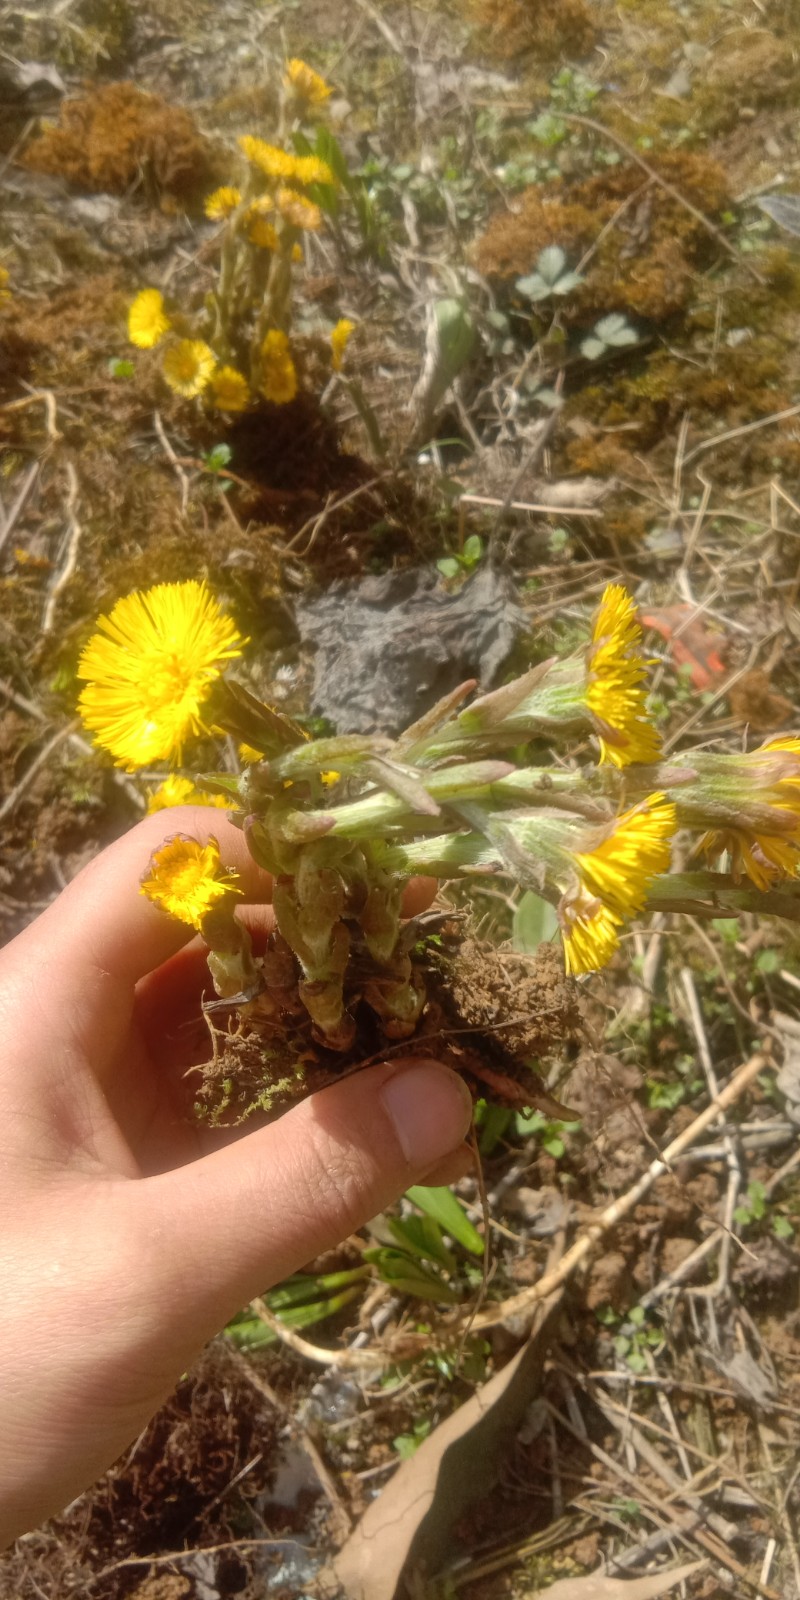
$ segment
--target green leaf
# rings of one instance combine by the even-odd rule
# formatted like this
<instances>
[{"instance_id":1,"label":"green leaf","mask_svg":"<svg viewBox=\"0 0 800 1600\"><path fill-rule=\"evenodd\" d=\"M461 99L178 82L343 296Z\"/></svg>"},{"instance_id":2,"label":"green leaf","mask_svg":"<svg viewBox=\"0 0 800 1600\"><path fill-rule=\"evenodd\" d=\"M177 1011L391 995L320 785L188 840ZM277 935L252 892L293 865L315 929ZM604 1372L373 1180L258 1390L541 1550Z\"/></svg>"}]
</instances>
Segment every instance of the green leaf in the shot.
<instances>
[{"instance_id":1,"label":"green leaf","mask_svg":"<svg viewBox=\"0 0 800 1600\"><path fill-rule=\"evenodd\" d=\"M371 1247L364 1251L364 1258L375 1266L381 1278L397 1291L436 1303L457 1304L459 1297L455 1290L436 1272L427 1269L417 1260L405 1252L385 1247Z\"/></svg>"},{"instance_id":2,"label":"green leaf","mask_svg":"<svg viewBox=\"0 0 800 1600\"><path fill-rule=\"evenodd\" d=\"M535 952L541 944L550 940L558 927L557 913L550 904L532 891L525 891L515 909L512 925L512 945L514 949L527 954Z\"/></svg>"},{"instance_id":3,"label":"green leaf","mask_svg":"<svg viewBox=\"0 0 800 1600\"><path fill-rule=\"evenodd\" d=\"M407 1192L407 1197L428 1216L433 1218L457 1243L476 1256L482 1256L484 1252L484 1242L450 1189L445 1187L412 1186Z\"/></svg>"},{"instance_id":4,"label":"green leaf","mask_svg":"<svg viewBox=\"0 0 800 1600\"><path fill-rule=\"evenodd\" d=\"M493 1153L498 1143L508 1128L513 1118L514 1113L509 1109L494 1105L488 1105L483 1101L483 1109L479 1120L480 1134L479 1145L481 1154L488 1157Z\"/></svg>"},{"instance_id":5,"label":"green leaf","mask_svg":"<svg viewBox=\"0 0 800 1600\"><path fill-rule=\"evenodd\" d=\"M580 349L585 358L592 361L597 359L602 356L607 348L608 348L604 341L593 336L589 336L581 341Z\"/></svg>"},{"instance_id":6,"label":"green leaf","mask_svg":"<svg viewBox=\"0 0 800 1600\"><path fill-rule=\"evenodd\" d=\"M227 443L222 442L217 444L202 457L203 461L208 470L214 472L218 472L231 463L232 451Z\"/></svg>"},{"instance_id":7,"label":"green leaf","mask_svg":"<svg viewBox=\"0 0 800 1600\"><path fill-rule=\"evenodd\" d=\"M593 332L605 345L613 347L624 347L638 342L638 336L634 329L628 324L626 319L621 313L612 313L598 321Z\"/></svg>"},{"instance_id":8,"label":"green leaf","mask_svg":"<svg viewBox=\"0 0 800 1600\"><path fill-rule=\"evenodd\" d=\"M561 277L566 266L566 254L560 246L554 245L544 248L540 253L536 262L536 271L545 282L553 288Z\"/></svg>"},{"instance_id":9,"label":"green leaf","mask_svg":"<svg viewBox=\"0 0 800 1600\"><path fill-rule=\"evenodd\" d=\"M471 534L465 541L462 553L462 560L471 567L477 564L483 556L483 542L478 534Z\"/></svg>"},{"instance_id":10,"label":"green leaf","mask_svg":"<svg viewBox=\"0 0 800 1600\"><path fill-rule=\"evenodd\" d=\"M794 1238L794 1229L790 1221L786 1217L781 1214L776 1214L772 1220L772 1227L774 1236L779 1239L788 1240Z\"/></svg>"},{"instance_id":11,"label":"green leaf","mask_svg":"<svg viewBox=\"0 0 800 1600\"><path fill-rule=\"evenodd\" d=\"M114 378L127 380L132 378L135 373L134 363L130 359L118 358L111 358L108 363L108 370Z\"/></svg>"},{"instance_id":12,"label":"green leaf","mask_svg":"<svg viewBox=\"0 0 800 1600\"><path fill-rule=\"evenodd\" d=\"M773 949L764 949L758 953L755 964L758 971L764 974L771 974L777 971L781 964L781 958L779 952Z\"/></svg>"},{"instance_id":13,"label":"green leaf","mask_svg":"<svg viewBox=\"0 0 800 1600\"><path fill-rule=\"evenodd\" d=\"M456 1261L444 1242L441 1228L432 1218L425 1216L412 1216L401 1218L387 1218L387 1227L399 1245L412 1254L439 1264L452 1274L456 1269Z\"/></svg>"},{"instance_id":14,"label":"green leaf","mask_svg":"<svg viewBox=\"0 0 800 1600\"><path fill-rule=\"evenodd\" d=\"M516 291L536 304L548 298L551 293L551 287L541 276L538 271L517 280L515 285Z\"/></svg>"},{"instance_id":15,"label":"green leaf","mask_svg":"<svg viewBox=\"0 0 800 1600\"><path fill-rule=\"evenodd\" d=\"M437 560L436 565L439 572L447 579L451 579L457 577L461 570L460 562L455 558L451 557L445 557Z\"/></svg>"}]
</instances>

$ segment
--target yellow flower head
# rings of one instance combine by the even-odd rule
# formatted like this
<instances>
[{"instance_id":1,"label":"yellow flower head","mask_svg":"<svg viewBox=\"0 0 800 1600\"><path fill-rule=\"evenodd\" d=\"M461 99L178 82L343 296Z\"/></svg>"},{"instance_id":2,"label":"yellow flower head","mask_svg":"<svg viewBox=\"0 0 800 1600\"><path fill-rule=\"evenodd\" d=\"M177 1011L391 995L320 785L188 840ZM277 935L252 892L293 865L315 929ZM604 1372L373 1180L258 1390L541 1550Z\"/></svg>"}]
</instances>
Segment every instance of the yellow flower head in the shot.
<instances>
[{"instance_id":1,"label":"yellow flower head","mask_svg":"<svg viewBox=\"0 0 800 1600\"><path fill-rule=\"evenodd\" d=\"M9 286L10 282L10 271L5 267L0 265L0 304L4 304L12 298Z\"/></svg>"},{"instance_id":2,"label":"yellow flower head","mask_svg":"<svg viewBox=\"0 0 800 1600\"><path fill-rule=\"evenodd\" d=\"M240 655L244 640L203 583L192 579L184 583L162 584L119 600L108 615L98 618L98 628L79 658L78 677L86 682L78 703L86 726L95 734L96 742L114 756L117 764L129 770L178 756L186 739L202 730L201 708L227 661Z\"/></svg>"},{"instance_id":3,"label":"yellow flower head","mask_svg":"<svg viewBox=\"0 0 800 1600\"><path fill-rule=\"evenodd\" d=\"M141 892L151 901L177 919L201 932L204 917L215 905L232 894L239 893L236 876L222 867L218 841L211 836L205 846L192 838L175 836L152 854L147 876L142 881Z\"/></svg>"},{"instance_id":4,"label":"yellow flower head","mask_svg":"<svg viewBox=\"0 0 800 1600\"><path fill-rule=\"evenodd\" d=\"M260 353L261 365L261 391L266 399L276 404L287 404L296 397L298 386L297 375L287 335L280 330L270 330L263 340Z\"/></svg>"},{"instance_id":5,"label":"yellow flower head","mask_svg":"<svg viewBox=\"0 0 800 1600\"><path fill-rule=\"evenodd\" d=\"M164 310L164 301L162 293L156 289L144 289L138 293L131 304L128 314L128 336L131 343L140 348L149 349L157 345L171 327L170 321Z\"/></svg>"},{"instance_id":6,"label":"yellow flower head","mask_svg":"<svg viewBox=\"0 0 800 1600\"><path fill-rule=\"evenodd\" d=\"M156 790L148 790L147 814L153 814L162 810L179 806L189 805L209 807L228 810L235 809L235 802L221 795L211 795L197 788L191 779L174 774L169 774Z\"/></svg>"},{"instance_id":7,"label":"yellow flower head","mask_svg":"<svg viewBox=\"0 0 800 1600\"><path fill-rule=\"evenodd\" d=\"M742 821L707 832L700 841L700 847L711 862L727 852L732 876L738 881L747 876L762 892L768 889L777 881L796 877L800 871L800 736L784 735L770 739L756 750L746 755L710 758L713 768L712 785L715 789L714 777L723 770L727 780L725 797L730 809L740 811Z\"/></svg>"},{"instance_id":8,"label":"yellow flower head","mask_svg":"<svg viewBox=\"0 0 800 1600\"><path fill-rule=\"evenodd\" d=\"M294 163L294 179L305 186L313 184L322 184L335 187L336 179L332 169L326 161L314 155L296 157Z\"/></svg>"},{"instance_id":9,"label":"yellow flower head","mask_svg":"<svg viewBox=\"0 0 800 1600\"><path fill-rule=\"evenodd\" d=\"M600 900L582 890L570 898L564 900L559 908L566 972L574 976L596 971L609 963L619 946L619 921Z\"/></svg>"},{"instance_id":10,"label":"yellow flower head","mask_svg":"<svg viewBox=\"0 0 800 1600\"><path fill-rule=\"evenodd\" d=\"M588 893L600 899L611 912L622 918L634 915L644 907L651 878L669 869L671 854L671 840L677 826L677 810L663 793L654 793L618 817L590 849L576 850L573 857L582 884Z\"/></svg>"},{"instance_id":11,"label":"yellow flower head","mask_svg":"<svg viewBox=\"0 0 800 1600\"><path fill-rule=\"evenodd\" d=\"M319 207L296 190L289 187L280 187L277 197L277 205L281 216L290 226L307 231L317 231L322 223L322 213Z\"/></svg>"},{"instance_id":12,"label":"yellow flower head","mask_svg":"<svg viewBox=\"0 0 800 1600\"><path fill-rule=\"evenodd\" d=\"M265 195L252 202L244 216L243 225L248 238L256 246L276 251L279 243L275 225L268 220L268 214L274 211L274 202L271 197Z\"/></svg>"},{"instance_id":13,"label":"yellow flower head","mask_svg":"<svg viewBox=\"0 0 800 1600\"><path fill-rule=\"evenodd\" d=\"M232 367L226 365L216 369L212 377L210 386L213 403L219 410L230 412L240 412L246 409L250 398L248 384L243 375Z\"/></svg>"},{"instance_id":14,"label":"yellow flower head","mask_svg":"<svg viewBox=\"0 0 800 1600\"><path fill-rule=\"evenodd\" d=\"M218 220L228 217L238 206L242 200L241 192L236 186L221 186L206 198L204 209L206 216L212 220Z\"/></svg>"},{"instance_id":15,"label":"yellow flower head","mask_svg":"<svg viewBox=\"0 0 800 1600\"><path fill-rule=\"evenodd\" d=\"M165 354L162 366L163 375L170 389L188 399L200 395L210 382L216 366L216 358L210 347L202 340L179 339Z\"/></svg>"},{"instance_id":16,"label":"yellow flower head","mask_svg":"<svg viewBox=\"0 0 800 1600\"><path fill-rule=\"evenodd\" d=\"M269 144L260 138L249 135L239 136L238 143L246 158L266 176L273 179L292 179L295 174L295 158L288 152L277 146Z\"/></svg>"},{"instance_id":17,"label":"yellow flower head","mask_svg":"<svg viewBox=\"0 0 800 1600\"><path fill-rule=\"evenodd\" d=\"M342 366L345 351L351 336L355 328L355 324L347 318L340 318L330 332L331 356L331 362L333 370L338 372Z\"/></svg>"},{"instance_id":18,"label":"yellow flower head","mask_svg":"<svg viewBox=\"0 0 800 1600\"><path fill-rule=\"evenodd\" d=\"M647 667L641 652L642 631L637 619L634 602L622 585L610 584L605 589L595 621L588 657L588 679L584 699L599 725L600 760L621 768L635 762L648 763L658 759L661 746L660 736L647 719L644 683Z\"/></svg>"},{"instance_id":19,"label":"yellow flower head","mask_svg":"<svg viewBox=\"0 0 800 1600\"><path fill-rule=\"evenodd\" d=\"M308 104L318 106L325 103L332 91L323 78L300 58L291 58L286 64L285 85L301 99L305 100Z\"/></svg>"}]
</instances>

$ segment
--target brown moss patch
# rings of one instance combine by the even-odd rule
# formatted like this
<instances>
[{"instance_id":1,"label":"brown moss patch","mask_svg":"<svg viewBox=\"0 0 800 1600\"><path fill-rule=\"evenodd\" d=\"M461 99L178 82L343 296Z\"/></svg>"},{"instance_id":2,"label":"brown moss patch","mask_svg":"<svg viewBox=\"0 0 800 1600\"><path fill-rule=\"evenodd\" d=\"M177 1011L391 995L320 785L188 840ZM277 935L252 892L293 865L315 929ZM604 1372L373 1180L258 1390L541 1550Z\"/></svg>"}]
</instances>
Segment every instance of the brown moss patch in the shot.
<instances>
[{"instance_id":1,"label":"brown moss patch","mask_svg":"<svg viewBox=\"0 0 800 1600\"><path fill-rule=\"evenodd\" d=\"M125 193L142 188L150 201L167 197L194 205L213 180L212 148L199 131L191 114L180 106L171 105L157 95L145 93L129 82L121 82L90 90L62 104L59 122L46 127L25 153L24 163L34 170L64 178L77 187L94 192Z\"/></svg>"},{"instance_id":2,"label":"brown moss patch","mask_svg":"<svg viewBox=\"0 0 800 1600\"><path fill-rule=\"evenodd\" d=\"M695 270L715 249L708 232L682 201L653 180L635 163L628 163L572 185L535 186L523 192L516 212L503 211L493 217L475 249L478 268L485 276L510 280L531 272L541 251L551 245L561 246L572 266L593 246L595 252L586 266L583 285L563 304L564 321L581 323L590 315L619 311L659 321L685 307L690 298ZM730 200L724 169L710 158L697 152L675 151L652 157L655 172L712 221Z\"/></svg>"},{"instance_id":3,"label":"brown moss patch","mask_svg":"<svg viewBox=\"0 0 800 1600\"><path fill-rule=\"evenodd\" d=\"M584 57L593 49L597 36L597 23L586 0L506 0L475 0L472 10L477 26L480 46L497 59L517 61L520 57L535 56L536 60L549 64L564 58L571 59Z\"/></svg>"}]
</instances>

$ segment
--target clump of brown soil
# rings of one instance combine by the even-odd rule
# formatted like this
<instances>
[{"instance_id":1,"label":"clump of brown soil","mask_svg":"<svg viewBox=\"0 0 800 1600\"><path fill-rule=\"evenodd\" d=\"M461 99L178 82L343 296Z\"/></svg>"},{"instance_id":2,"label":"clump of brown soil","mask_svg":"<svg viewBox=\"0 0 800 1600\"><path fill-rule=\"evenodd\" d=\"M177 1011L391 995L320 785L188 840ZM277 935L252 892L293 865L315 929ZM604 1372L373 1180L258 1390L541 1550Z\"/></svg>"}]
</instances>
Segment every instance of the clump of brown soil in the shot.
<instances>
[{"instance_id":1,"label":"clump of brown soil","mask_svg":"<svg viewBox=\"0 0 800 1600\"><path fill-rule=\"evenodd\" d=\"M588 316L618 311L659 320L685 307L691 298L696 268L714 247L708 231L679 198L651 179L636 163L628 163L572 185L533 186L522 194L516 210L496 213L476 246L476 262L482 275L508 280L532 272L541 251L548 246L560 246L572 268L591 246L595 251L584 270L584 282L561 307L565 323L584 323ZM653 156L652 164L657 173L712 222L730 200L724 169L708 156L696 152L672 151Z\"/></svg>"},{"instance_id":2,"label":"clump of brown soil","mask_svg":"<svg viewBox=\"0 0 800 1600\"><path fill-rule=\"evenodd\" d=\"M533 0L476 0L474 7L481 45L499 59L515 61L528 55L548 64L564 58L572 59L585 56L591 51L597 36L597 25L586 0L552 0L548 3Z\"/></svg>"},{"instance_id":3,"label":"clump of brown soil","mask_svg":"<svg viewBox=\"0 0 800 1600\"><path fill-rule=\"evenodd\" d=\"M23 160L31 169L60 177L85 190L122 194L141 187L152 201L167 196L186 204L194 204L213 180L212 150L188 110L169 104L159 96L145 93L127 81L87 90L82 96L63 102L59 123L46 127L28 149Z\"/></svg>"}]
</instances>

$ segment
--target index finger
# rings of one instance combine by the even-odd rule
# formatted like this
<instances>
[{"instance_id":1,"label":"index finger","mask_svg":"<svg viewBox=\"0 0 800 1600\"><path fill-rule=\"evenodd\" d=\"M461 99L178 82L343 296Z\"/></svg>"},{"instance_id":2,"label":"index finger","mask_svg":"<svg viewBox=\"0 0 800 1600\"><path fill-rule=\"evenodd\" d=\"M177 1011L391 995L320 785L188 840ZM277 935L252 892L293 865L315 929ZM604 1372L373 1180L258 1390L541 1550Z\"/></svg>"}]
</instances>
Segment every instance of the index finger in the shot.
<instances>
[{"instance_id":1,"label":"index finger","mask_svg":"<svg viewBox=\"0 0 800 1600\"><path fill-rule=\"evenodd\" d=\"M165 914L141 893L141 882L153 853L175 835L188 836L205 845L212 836L217 839L223 864L237 873L243 902L264 903L271 901L273 878L253 861L244 838L224 811L209 807L175 807L147 817L102 852L78 873L61 895L20 938L21 945L43 941L50 963L55 956L70 969L75 981L93 969L132 985L171 957L196 936L193 928Z\"/></svg>"}]
</instances>

